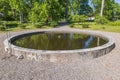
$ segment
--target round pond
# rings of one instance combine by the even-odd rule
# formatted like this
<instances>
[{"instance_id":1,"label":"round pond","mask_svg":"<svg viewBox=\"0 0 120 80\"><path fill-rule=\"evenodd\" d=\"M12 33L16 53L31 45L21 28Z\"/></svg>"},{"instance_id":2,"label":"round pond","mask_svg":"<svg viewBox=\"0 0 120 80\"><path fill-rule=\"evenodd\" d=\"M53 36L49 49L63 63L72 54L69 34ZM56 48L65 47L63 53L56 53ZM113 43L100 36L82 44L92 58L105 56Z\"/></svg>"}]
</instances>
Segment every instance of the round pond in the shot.
<instances>
[{"instance_id":1,"label":"round pond","mask_svg":"<svg viewBox=\"0 0 120 80\"><path fill-rule=\"evenodd\" d=\"M108 36L104 35L106 34L101 34L97 32L92 31L88 31L73 29L66 30L52 29L51 30L47 29L49 30L44 30L32 31L20 34L15 35L9 38L4 41L5 49L8 53L10 53L15 56L19 59L24 58L31 60L40 61L60 62L72 62L79 61L83 62L84 61L91 60L91 59L99 57L108 53L115 47L115 44L112 38Z\"/></svg>"},{"instance_id":2,"label":"round pond","mask_svg":"<svg viewBox=\"0 0 120 80\"><path fill-rule=\"evenodd\" d=\"M44 50L67 50L82 49L91 48L103 45L109 41L104 39L103 39L99 37L94 37L96 36L82 34L68 33L36 33L38 34L25 35L27 36L20 37L12 41L13 44L18 46L31 49Z\"/></svg>"}]
</instances>

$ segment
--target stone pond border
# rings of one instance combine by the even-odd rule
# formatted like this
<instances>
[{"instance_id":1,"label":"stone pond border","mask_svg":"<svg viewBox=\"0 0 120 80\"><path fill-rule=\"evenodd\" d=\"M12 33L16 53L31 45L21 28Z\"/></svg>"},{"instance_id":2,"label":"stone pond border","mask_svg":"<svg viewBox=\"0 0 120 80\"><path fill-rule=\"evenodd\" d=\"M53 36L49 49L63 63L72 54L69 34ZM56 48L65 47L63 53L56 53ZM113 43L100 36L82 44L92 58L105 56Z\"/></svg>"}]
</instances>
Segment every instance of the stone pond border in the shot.
<instances>
[{"instance_id":1,"label":"stone pond border","mask_svg":"<svg viewBox=\"0 0 120 80\"><path fill-rule=\"evenodd\" d=\"M5 50L6 52L11 54L15 56L19 59L25 58L30 60L41 61L60 62L65 62L80 61L84 61L99 57L100 56L104 55L108 53L115 47L115 43L113 39L111 37L104 34L102 34L98 32L86 30L72 29L45 29L47 30L42 30L30 31L28 32L15 35L9 38L4 41ZM39 33L41 32L52 32L69 33L74 33L83 34L87 34L100 37L104 39L108 40L108 43L104 44L104 45L93 48L84 49L68 50L54 50L56 51L48 50L38 50L25 48L19 47L15 45L11 44L11 41L20 37L32 34Z\"/></svg>"}]
</instances>

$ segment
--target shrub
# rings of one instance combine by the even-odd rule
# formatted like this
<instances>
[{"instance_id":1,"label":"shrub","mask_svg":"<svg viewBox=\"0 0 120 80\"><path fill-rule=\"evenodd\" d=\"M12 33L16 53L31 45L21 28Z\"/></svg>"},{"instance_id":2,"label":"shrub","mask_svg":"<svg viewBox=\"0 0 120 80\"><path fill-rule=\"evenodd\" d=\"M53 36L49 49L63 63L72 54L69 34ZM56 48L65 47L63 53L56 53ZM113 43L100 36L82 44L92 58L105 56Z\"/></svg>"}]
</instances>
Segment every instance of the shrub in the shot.
<instances>
[{"instance_id":1,"label":"shrub","mask_svg":"<svg viewBox=\"0 0 120 80\"><path fill-rule=\"evenodd\" d=\"M19 24L18 27L22 28L20 29L25 29L27 27L23 24Z\"/></svg>"},{"instance_id":2,"label":"shrub","mask_svg":"<svg viewBox=\"0 0 120 80\"><path fill-rule=\"evenodd\" d=\"M17 27L19 25L16 23L10 23L5 25L8 27Z\"/></svg>"},{"instance_id":3,"label":"shrub","mask_svg":"<svg viewBox=\"0 0 120 80\"><path fill-rule=\"evenodd\" d=\"M71 22L79 22L77 23L81 22L84 22L86 18L86 16L84 15L73 15L69 17L68 21Z\"/></svg>"},{"instance_id":4,"label":"shrub","mask_svg":"<svg viewBox=\"0 0 120 80\"><path fill-rule=\"evenodd\" d=\"M74 24L70 24L70 27L74 27Z\"/></svg>"},{"instance_id":5,"label":"shrub","mask_svg":"<svg viewBox=\"0 0 120 80\"><path fill-rule=\"evenodd\" d=\"M45 25L43 24L45 23L37 22L39 23L34 23L30 24L32 23L26 24L27 28L40 28Z\"/></svg>"},{"instance_id":6,"label":"shrub","mask_svg":"<svg viewBox=\"0 0 120 80\"><path fill-rule=\"evenodd\" d=\"M86 18L86 16L84 15L80 15L79 18L79 22L85 22Z\"/></svg>"},{"instance_id":7,"label":"shrub","mask_svg":"<svg viewBox=\"0 0 120 80\"><path fill-rule=\"evenodd\" d=\"M82 28L89 28L89 25L87 24L82 24Z\"/></svg>"},{"instance_id":8,"label":"shrub","mask_svg":"<svg viewBox=\"0 0 120 80\"><path fill-rule=\"evenodd\" d=\"M51 21L53 22L49 22L49 24L51 27L55 27L59 24L55 21Z\"/></svg>"},{"instance_id":9,"label":"shrub","mask_svg":"<svg viewBox=\"0 0 120 80\"><path fill-rule=\"evenodd\" d=\"M4 26L0 26L0 31L5 31L6 29Z\"/></svg>"},{"instance_id":10,"label":"shrub","mask_svg":"<svg viewBox=\"0 0 120 80\"><path fill-rule=\"evenodd\" d=\"M40 28L44 25L40 24L34 24L33 26L36 28Z\"/></svg>"},{"instance_id":11,"label":"shrub","mask_svg":"<svg viewBox=\"0 0 120 80\"><path fill-rule=\"evenodd\" d=\"M72 16L72 21L75 22L79 22L79 15L76 15Z\"/></svg>"},{"instance_id":12,"label":"shrub","mask_svg":"<svg viewBox=\"0 0 120 80\"><path fill-rule=\"evenodd\" d=\"M102 17L98 16L98 18L97 16L95 20L97 24L107 24L109 21L104 17Z\"/></svg>"},{"instance_id":13,"label":"shrub","mask_svg":"<svg viewBox=\"0 0 120 80\"><path fill-rule=\"evenodd\" d=\"M12 28L17 27L19 26L19 22L15 21L7 21L6 23L6 27Z\"/></svg>"}]
</instances>

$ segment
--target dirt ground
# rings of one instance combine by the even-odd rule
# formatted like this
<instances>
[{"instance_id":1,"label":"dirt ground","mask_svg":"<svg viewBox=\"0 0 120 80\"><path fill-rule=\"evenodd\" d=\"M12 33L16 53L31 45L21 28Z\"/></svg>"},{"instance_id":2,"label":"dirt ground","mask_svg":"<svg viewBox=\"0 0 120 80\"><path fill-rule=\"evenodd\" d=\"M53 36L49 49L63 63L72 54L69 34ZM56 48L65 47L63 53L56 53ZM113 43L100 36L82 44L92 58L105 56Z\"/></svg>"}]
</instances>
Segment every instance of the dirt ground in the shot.
<instances>
[{"instance_id":1,"label":"dirt ground","mask_svg":"<svg viewBox=\"0 0 120 80\"><path fill-rule=\"evenodd\" d=\"M93 59L89 61L83 62L65 63L58 63L42 62L34 61L23 59L17 59L13 56L9 56L8 54L4 52L4 47L3 42L6 38L7 37L5 33L1 33L0 36L0 80L120 80L120 33L107 32L95 31L97 32L108 35L108 36L112 36L115 41L116 46L114 50L111 52L105 55L98 58ZM22 32L10 32L10 35L18 34ZM66 28L65 28L63 29L68 29Z\"/></svg>"}]
</instances>

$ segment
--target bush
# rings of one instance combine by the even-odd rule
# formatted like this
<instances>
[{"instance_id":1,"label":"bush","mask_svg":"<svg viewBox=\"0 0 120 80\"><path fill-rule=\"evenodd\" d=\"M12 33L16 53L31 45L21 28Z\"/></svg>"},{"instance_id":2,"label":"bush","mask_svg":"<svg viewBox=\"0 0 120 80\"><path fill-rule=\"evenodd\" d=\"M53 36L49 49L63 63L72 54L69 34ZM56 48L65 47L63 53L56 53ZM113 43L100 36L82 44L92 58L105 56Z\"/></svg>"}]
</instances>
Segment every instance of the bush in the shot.
<instances>
[{"instance_id":1,"label":"bush","mask_svg":"<svg viewBox=\"0 0 120 80\"><path fill-rule=\"evenodd\" d=\"M27 27L23 24L19 24L18 27L22 28L20 29L25 29Z\"/></svg>"},{"instance_id":2,"label":"bush","mask_svg":"<svg viewBox=\"0 0 120 80\"><path fill-rule=\"evenodd\" d=\"M107 24L109 21L104 17L102 17L98 16L98 18L97 16L95 20L97 24Z\"/></svg>"},{"instance_id":3,"label":"bush","mask_svg":"<svg viewBox=\"0 0 120 80\"><path fill-rule=\"evenodd\" d=\"M44 25L40 24L34 24L33 26L36 28L40 28Z\"/></svg>"},{"instance_id":4,"label":"bush","mask_svg":"<svg viewBox=\"0 0 120 80\"><path fill-rule=\"evenodd\" d=\"M73 15L69 17L68 20L70 22L79 22L77 23L81 22L84 22L86 18L86 16L84 15Z\"/></svg>"},{"instance_id":5,"label":"bush","mask_svg":"<svg viewBox=\"0 0 120 80\"><path fill-rule=\"evenodd\" d=\"M18 23L10 23L5 25L8 27L17 27L18 25Z\"/></svg>"},{"instance_id":6,"label":"bush","mask_svg":"<svg viewBox=\"0 0 120 80\"><path fill-rule=\"evenodd\" d=\"M13 28L18 27L19 26L19 22L15 21L6 21L8 22L4 22L6 23L6 27Z\"/></svg>"},{"instance_id":7,"label":"bush","mask_svg":"<svg viewBox=\"0 0 120 80\"><path fill-rule=\"evenodd\" d=\"M0 26L0 31L5 31L6 29L4 26Z\"/></svg>"},{"instance_id":8,"label":"bush","mask_svg":"<svg viewBox=\"0 0 120 80\"><path fill-rule=\"evenodd\" d=\"M74 27L74 24L70 24L70 27Z\"/></svg>"},{"instance_id":9,"label":"bush","mask_svg":"<svg viewBox=\"0 0 120 80\"><path fill-rule=\"evenodd\" d=\"M55 27L59 24L57 22L53 21L48 23L51 27Z\"/></svg>"},{"instance_id":10,"label":"bush","mask_svg":"<svg viewBox=\"0 0 120 80\"><path fill-rule=\"evenodd\" d=\"M89 28L89 25L87 24L82 24L82 28Z\"/></svg>"},{"instance_id":11,"label":"bush","mask_svg":"<svg viewBox=\"0 0 120 80\"><path fill-rule=\"evenodd\" d=\"M72 21L75 22L79 22L79 15L73 15L72 17Z\"/></svg>"}]
</instances>

